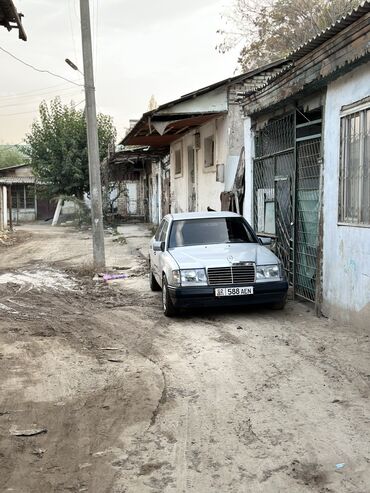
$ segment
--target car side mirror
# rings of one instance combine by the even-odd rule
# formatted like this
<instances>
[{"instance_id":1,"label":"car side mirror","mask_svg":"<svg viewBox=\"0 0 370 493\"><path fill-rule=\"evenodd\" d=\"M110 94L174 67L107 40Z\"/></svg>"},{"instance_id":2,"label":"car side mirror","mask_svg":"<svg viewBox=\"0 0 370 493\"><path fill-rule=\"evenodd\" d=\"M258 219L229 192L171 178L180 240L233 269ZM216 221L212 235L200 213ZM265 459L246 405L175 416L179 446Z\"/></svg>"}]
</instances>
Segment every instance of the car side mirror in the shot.
<instances>
[{"instance_id":1,"label":"car side mirror","mask_svg":"<svg viewBox=\"0 0 370 493\"><path fill-rule=\"evenodd\" d=\"M266 237L258 236L258 238L260 242L263 246L270 246L272 243L272 238L270 237Z\"/></svg>"},{"instance_id":2,"label":"car side mirror","mask_svg":"<svg viewBox=\"0 0 370 493\"><path fill-rule=\"evenodd\" d=\"M160 251L164 252L165 248L165 242L163 241L158 241L154 240L153 243L153 251Z\"/></svg>"}]
</instances>

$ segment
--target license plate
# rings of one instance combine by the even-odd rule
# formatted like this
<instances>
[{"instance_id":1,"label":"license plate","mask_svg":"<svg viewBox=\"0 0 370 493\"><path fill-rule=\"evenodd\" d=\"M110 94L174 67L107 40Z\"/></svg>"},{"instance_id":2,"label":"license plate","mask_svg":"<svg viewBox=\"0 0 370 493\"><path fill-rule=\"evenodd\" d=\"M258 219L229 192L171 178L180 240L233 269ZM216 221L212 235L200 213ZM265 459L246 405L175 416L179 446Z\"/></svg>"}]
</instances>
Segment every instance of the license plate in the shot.
<instances>
[{"instance_id":1,"label":"license plate","mask_svg":"<svg viewBox=\"0 0 370 493\"><path fill-rule=\"evenodd\" d=\"M222 288L216 288L215 291L215 295L216 297L229 296L252 295L254 291L254 290L253 286L249 286L251 287L244 287Z\"/></svg>"}]
</instances>

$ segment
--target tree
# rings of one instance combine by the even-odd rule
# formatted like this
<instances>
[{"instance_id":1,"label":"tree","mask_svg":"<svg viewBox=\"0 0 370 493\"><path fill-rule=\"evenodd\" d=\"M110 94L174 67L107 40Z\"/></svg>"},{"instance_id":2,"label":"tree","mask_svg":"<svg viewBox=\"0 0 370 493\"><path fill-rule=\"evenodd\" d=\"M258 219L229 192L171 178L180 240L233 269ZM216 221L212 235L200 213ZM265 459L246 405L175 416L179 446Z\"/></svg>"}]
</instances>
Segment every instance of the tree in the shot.
<instances>
[{"instance_id":1,"label":"tree","mask_svg":"<svg viewBox=\"0 0 370 493\"><path fill-rule=\"evenodd\" d=\"M8 166L12 166L20 164L24 164L28 162L29 158L22 152L22 148L14 145L0 145L0 169Z\"/></svg>"},{"instance_id":2,"label":"tree","mask_svg":"<svg viewBox=\"0 0 370 493\"><path fill-rule=\"evenodd\" d=\"M233 0L231 10L225 13L226 28L217 32L223 36L223 40L217 47L220 52L226 52L237 46L242 45L238 61L243 72L284 57L318 34L337 20L359 5L359 0Z\"/></svg>"},{"instance_id":3,"label":"tree","mask_svg":"<svg viewBox=\"0 0 370 493\"><path fill-rule=\"evenodd\" d=\"M31 166L36 177L42 182L47 183L50 195L74 195L80 199L84 192L89 192L89 181L86 122L83 110L78 110L73 103L63 106L58 96L48 106L45 101L40 104L39 111L39 120L32 124L31 131L25 138L29 146L27 151L31 159ZM109 144L116 138L116 132L111 117L103 114L97 115L100 156L101 160L106 156Z\"/></svg>"}]
</instances>

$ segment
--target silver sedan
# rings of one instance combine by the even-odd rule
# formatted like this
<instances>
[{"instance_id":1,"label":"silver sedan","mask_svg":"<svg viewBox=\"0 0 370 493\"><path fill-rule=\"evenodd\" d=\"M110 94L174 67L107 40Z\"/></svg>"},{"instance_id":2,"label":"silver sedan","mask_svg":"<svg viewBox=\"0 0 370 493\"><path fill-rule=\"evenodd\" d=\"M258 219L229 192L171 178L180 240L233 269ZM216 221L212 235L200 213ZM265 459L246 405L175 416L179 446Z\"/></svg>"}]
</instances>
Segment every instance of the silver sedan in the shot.
<instances>
[{"instance_id":1,"label":"silver sedan","mask_svg":"<svg viewBox=\"0 0 370 493\"><path fill-rule=\"evenodd\" d=\"M174 316L179 309L193 307L237 305L266 304L281 310L285 305L288 287L283 268L278 258L265 246L269 241L258 237L245 219L240 215L230 212L208 212L206 213L189 213L171 214L164 217L150 243L149 253L150 263L150 286L153 291L162 290L162 305L165 316Z\"/></svg>"}]
</instances>

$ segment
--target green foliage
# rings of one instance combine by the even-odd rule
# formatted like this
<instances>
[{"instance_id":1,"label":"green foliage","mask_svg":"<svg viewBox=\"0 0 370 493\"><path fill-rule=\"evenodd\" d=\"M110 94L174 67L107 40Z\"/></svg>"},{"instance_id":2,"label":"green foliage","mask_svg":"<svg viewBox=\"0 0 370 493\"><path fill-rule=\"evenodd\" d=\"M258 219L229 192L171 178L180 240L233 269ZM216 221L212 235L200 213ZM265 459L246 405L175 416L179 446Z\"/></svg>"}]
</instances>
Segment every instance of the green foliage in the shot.
<instances>
[{"instance_id":1,"label":"green foliage","mask_svg":"<svg viewBox=\"0 0 370 493\"><path fill-rule=\"evenodd\" d=\"M25 139L29 146L27 151L31 159L31 163L35 176L41 181L47 183L51 195L64 195L81 197L83 193L89 191L89 180L86 123L84 112L75 108L73 104L67 105L62 105L60 98L55 98L48 107L47 102L42 102L39 109L40 115L39 120L32 124L31 131ZM108 145L116 138L116 131L110 116L99 114L97 118L100 156L101 160L106 156Z\"/></svg>"},{"instance_id":2,"label":"green foliage","mask_svg":"<svg viewBox=\"0 0 370 493\"><path fill-rule=\"evenodd\" d=\"M22 164L27 163L29 159L22 151L22 147L13 145L0 145L0 168Z\"/></svg>"},{"instance_id":3,"label":"green foliage","mask_svg":"<svg viewBox=\"0 0 370 493\"><path fill-rule=\"evenodd\" d=\"M225 52L238 45L242 46L238 62L244 72L275 60L286 57L290 53L309 40L360 4L359 0L234 0L231 10L225 15L227 29L218 31L223 37L223 42L217 47L221 52Z\"/></svg>"}]
</instances>

